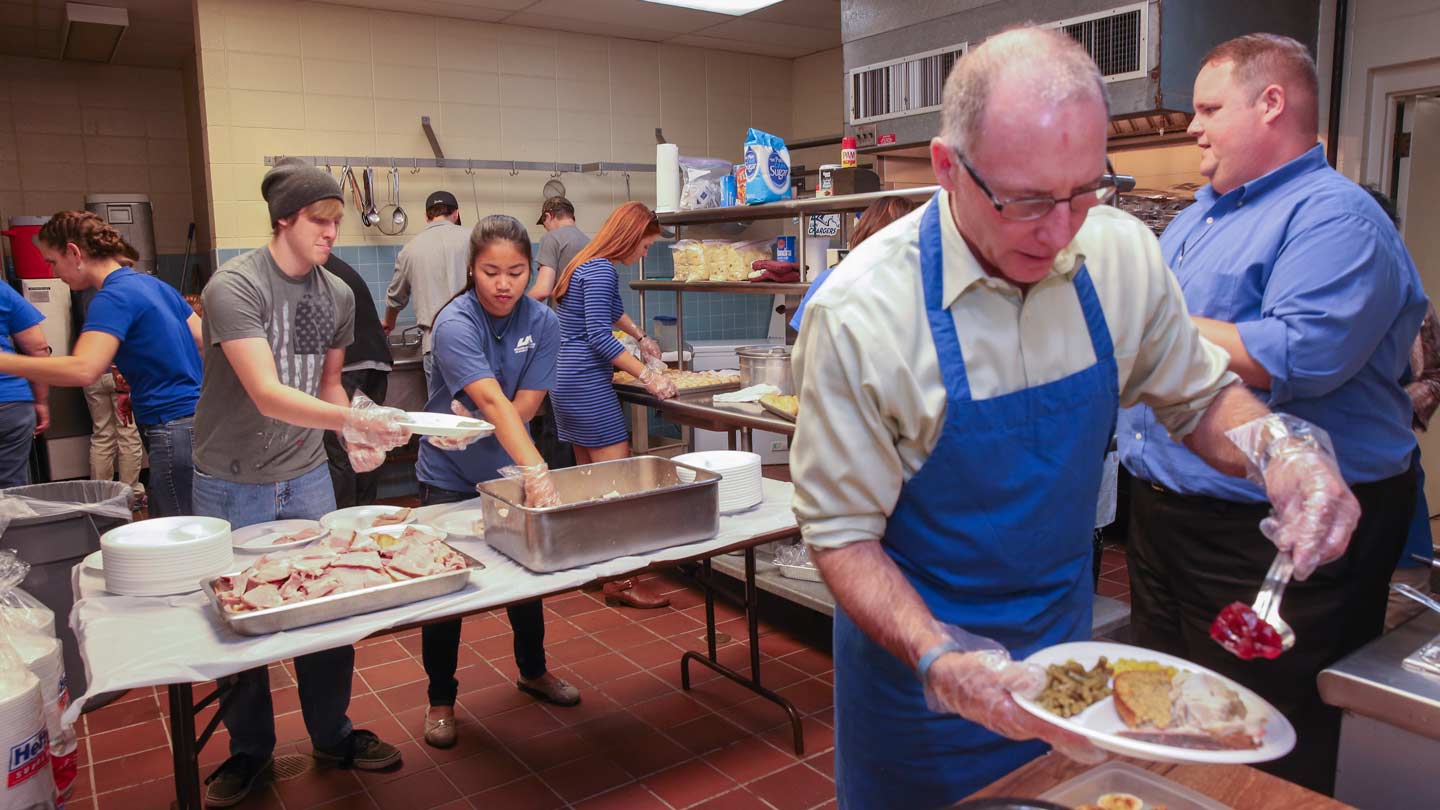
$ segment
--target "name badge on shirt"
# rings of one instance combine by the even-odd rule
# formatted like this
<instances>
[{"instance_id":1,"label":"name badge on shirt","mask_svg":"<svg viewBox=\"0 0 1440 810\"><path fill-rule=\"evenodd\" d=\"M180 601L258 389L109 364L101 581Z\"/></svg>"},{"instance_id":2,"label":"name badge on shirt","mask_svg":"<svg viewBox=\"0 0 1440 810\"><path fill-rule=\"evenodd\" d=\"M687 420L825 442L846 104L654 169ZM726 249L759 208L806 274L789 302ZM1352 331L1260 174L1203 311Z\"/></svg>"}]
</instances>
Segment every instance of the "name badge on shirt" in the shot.
<instances>
[{"instance_id":1,"label":"name badge on shirt","mask_svg":"<svg viewBox=\"0 0 1440 810\"><path fill-rule=\"evenodd\" d=\"M519 339L514 349L514 353L525 353L531 351L534 347L533 337L528 335Z\"/></svg>"}]
</instances>

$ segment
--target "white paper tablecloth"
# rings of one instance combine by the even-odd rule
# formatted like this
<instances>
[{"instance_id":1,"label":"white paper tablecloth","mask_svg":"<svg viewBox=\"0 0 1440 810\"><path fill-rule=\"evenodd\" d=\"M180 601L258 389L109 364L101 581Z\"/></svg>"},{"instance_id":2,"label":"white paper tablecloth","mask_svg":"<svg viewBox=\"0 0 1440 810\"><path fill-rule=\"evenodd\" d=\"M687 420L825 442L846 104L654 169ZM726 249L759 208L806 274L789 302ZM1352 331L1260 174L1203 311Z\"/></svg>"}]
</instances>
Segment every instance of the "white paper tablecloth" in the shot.
<instances>
[{"instance_id":1,"label":"white paper tablecloth","mask_svg":"<svg viewBox=\"0 0 1440 810\"><path fill-rule=\"evenodd\" d=\"M86 664L89 695L153 685L203 682L299 655L353 643L385 629L419 621L482 610L534 596L570 590L597 579L618 577L656 563L700 556L756 537L797 527L790 505L793 488L789 483L764 480L762 504L752 511L720 518L719 533L710 540L664 549L642 556L628 556L580 568L545 574L531 572L481 541L450 540L456 548L484 563L464 589L449 595L386 610L264 636L238 636L221 622L203 592L173 597L127 597L106 593L102 573L77 565L73 572L77 601L70 619ZM479 507L480 500L417 509L422 523L454 510ZM67 719L74 721L86 699L81 695L67 709ZM237 553L237 568L249 563Z\"/></svg>"}]
</instances>

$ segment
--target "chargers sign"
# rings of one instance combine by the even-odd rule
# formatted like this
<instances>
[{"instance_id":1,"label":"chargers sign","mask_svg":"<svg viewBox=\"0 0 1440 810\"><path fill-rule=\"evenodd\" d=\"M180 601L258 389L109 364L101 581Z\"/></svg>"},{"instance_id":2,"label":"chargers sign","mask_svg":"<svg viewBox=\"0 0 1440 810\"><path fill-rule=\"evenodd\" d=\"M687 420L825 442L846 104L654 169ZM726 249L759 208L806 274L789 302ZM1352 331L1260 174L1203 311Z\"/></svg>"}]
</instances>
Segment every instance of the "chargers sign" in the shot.
<instances>
[{"instance_id":1,"label":"chargers sign","mask_svg":"<svg viewBox=\"0 0 1440 810\"><path fill-rule=\"evenodd\" d=\"M8 757L8 775L7 784L9 788L13 788L41 772L49 762L48 733L43 727L39 732L11 748Z\"/></svg>"}]
</instances>

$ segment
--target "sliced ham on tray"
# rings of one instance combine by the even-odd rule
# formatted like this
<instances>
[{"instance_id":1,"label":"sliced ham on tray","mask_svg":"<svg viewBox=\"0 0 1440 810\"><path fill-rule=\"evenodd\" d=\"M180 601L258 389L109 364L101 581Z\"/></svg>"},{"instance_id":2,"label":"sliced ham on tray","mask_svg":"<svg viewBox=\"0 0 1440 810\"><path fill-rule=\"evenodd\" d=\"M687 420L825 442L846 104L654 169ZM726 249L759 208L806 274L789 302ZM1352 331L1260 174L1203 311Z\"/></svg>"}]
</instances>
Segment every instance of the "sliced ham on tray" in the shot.
<instances>
[{"instance_id":1,"label":"sliced ham on tray","mask_svg":"<svg viewBox=\"0 0 1440 810\"><path fill-rule=\"evenodd\" d=\"M271 584L264 584L251 589L244 594L241 599L245 607L257 610L275 607L283 603L283 598L279 588Z\"/></svg>"},{"instance_id":2,"label":"sliced ham on tray","mask_svg":"<svg viewBox=\"0 0 1440 810\"><path fill-rule=\"evenodd\" d=\"M337 555L331 563L332 568L361 568L381 571L383 566L379 553L375 551L352 551Z\"/></svg>"}]
</instances>

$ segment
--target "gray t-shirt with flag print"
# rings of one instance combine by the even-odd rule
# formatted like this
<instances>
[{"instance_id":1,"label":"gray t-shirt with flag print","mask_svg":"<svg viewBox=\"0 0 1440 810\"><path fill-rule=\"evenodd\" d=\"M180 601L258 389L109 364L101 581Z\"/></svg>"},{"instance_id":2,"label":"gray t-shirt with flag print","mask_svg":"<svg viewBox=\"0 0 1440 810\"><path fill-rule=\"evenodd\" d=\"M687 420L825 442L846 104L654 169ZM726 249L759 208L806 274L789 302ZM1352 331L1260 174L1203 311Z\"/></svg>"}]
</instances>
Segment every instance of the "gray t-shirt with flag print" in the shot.
<instances>
[{"instance_id":1,"label":"gray t-shirt with flag print","mask_svg":"<svg viewBox=\"0 0 1440 810\"><path fill-rule=\"evenodd\" d=\"M344 348L353 342L356 301L348 285L319 265L298 279L283 273L266 246L235 257L220 268L204 289L203 339L205 346L201 392L195 415L194 467L204 474L239 483L272 483L291 480L326 462L322 430L297 427L262 415L247 393L221 347L221 342L249 338L264 338L271 349L280 383L311 395L318 395L326 352Z\"/></svg>"}]
</instances>

